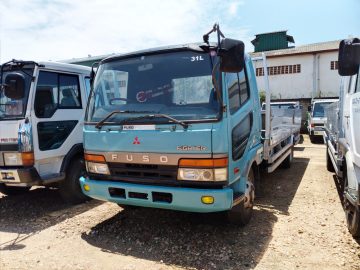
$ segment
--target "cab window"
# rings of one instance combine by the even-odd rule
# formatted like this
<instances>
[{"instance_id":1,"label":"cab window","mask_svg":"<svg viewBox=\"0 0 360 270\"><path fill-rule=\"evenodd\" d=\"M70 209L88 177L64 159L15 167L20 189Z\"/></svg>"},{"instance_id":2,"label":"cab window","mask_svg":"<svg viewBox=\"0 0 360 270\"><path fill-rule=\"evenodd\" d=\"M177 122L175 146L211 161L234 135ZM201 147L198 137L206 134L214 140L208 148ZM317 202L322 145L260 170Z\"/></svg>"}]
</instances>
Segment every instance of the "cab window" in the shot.
<instances>
[{"instance_id":1,"label":"cab window","mask_svg":"<svg viewBox=\"0 0 360 270\"><path fill-rule=\"evenodd\" d=\"M35 101L35 113L38 118L50 118L54 114L57 109L76 109L81 108L81 100L79 82L77 75L61 74L53 72L40 71L36 90Z\"/></svg>"}]
</instances>

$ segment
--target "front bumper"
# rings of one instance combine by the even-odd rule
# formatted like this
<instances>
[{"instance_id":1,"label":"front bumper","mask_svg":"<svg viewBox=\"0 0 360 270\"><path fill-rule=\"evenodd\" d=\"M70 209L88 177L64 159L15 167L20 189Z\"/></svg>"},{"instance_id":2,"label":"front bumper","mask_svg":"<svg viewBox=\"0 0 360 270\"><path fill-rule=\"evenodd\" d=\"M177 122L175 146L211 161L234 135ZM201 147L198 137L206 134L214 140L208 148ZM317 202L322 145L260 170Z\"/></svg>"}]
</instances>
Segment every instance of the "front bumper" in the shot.
<instances>
[{"instance_id":1,"label":"front bumper","mask_svg":"<svg viewBox=\"0 0 360 270\"><path fill-rule=\"evenodd\" d=\"M5 183L6 185L15 186L31 186L36 184L40 182L40 177L35 167L23 168L22 168L0 167L0 183Z\"/></svg>"},{"instance_id":2,"label":"front bumper","mask_svg":"<svg viewBox=\"0 0 360 270\"><path fill-rule=\"evenodd\" d=\"M324 131L323 127L315 127L315 128L311 130L310 135L318 136L322 136L324 135Z\"/></svg>"},{"instance_id":3,"label":"front bumper","mask_svg":"<svg viewBox=\"0 0 360 270\"><path fill-rule=\"evenodd\" d=\"M171 187L147 185L107 181L97 181L82 177L80 180L82 190L84 194L95 199L113 202L118 204L131 205L146 207L159 208L184 211L193 212L216 212L228 210L233 206L233 191L231 188L215 189L205 189L178 187ZM171 201L166 202L157 200L155 194L165 194L171 198ZM213 204L204 204L201 200L202 196L211 196L215 199ZM115 196L110 194L109 189L115 189L123 191L123 196ZM85 183L90 189L86 192L84 188ZM138 196L133 196L134 193Z\"/></svg>"}]
</instances>

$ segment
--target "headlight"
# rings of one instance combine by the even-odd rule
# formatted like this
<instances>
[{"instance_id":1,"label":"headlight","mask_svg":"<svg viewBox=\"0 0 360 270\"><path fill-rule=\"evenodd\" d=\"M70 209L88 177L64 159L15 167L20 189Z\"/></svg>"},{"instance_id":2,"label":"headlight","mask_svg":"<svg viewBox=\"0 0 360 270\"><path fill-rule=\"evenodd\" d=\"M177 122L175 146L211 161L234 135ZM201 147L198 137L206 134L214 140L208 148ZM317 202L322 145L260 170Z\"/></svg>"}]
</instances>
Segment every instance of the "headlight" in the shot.
<instances>
[{"instance_id":1,"label":"headlight","mask_svg":"<svg viewBox=\"0 0 360 270\"><path fill-rule=\"evenodd\" d=\"M6 166L22 166L23 164L22 158L22 154L20 153L16 153L17 152L13 153L4 153L4 161Z\"/></svg>"},{"instance_id":2,"label":"headlight","mask_svg":"<svg viewBox=\"0 0 360 270\"><path fill-rule=\"evenodd\" d=\"M228 159L226 158L216 158L214 159L180 159L179 162L178 176L178 180L199 181L227 181L228 169L227 171Z\"/></svg>"},{"instance_id":3,"label":"headlight","mask_svg":"<svg viewBox=\"0 0 360 270\"><path fill-rule=\"evenodd\" d=\"M227 179L227 168L206 169L185 168L179 168L178 173L178 180L199 181L226 181Z\"/></svg>"},{"instance_id":4,"label":"headlight","mask_svg":"<svg viewBox=\"0 0 360 270\"><path fill-rule=\"evenodd\" d=\"M107 164L101 163L90 162L86 162L86 167L88 172L91 173L100 174L104 174L109 175L110 173L109 169Z\"/></svg>"},{"instance_id":5,"label":"headlight","mask_svg":"<svg viewBox=\"0 0 360 270\"><path fill-rule=\"evenodd\" d=\"M33 166L34 164L34 153L32 152L25 152L21 153L15 152L5 152L4 154L4 158L5 166Z\"/></svg>"}]
</instances>

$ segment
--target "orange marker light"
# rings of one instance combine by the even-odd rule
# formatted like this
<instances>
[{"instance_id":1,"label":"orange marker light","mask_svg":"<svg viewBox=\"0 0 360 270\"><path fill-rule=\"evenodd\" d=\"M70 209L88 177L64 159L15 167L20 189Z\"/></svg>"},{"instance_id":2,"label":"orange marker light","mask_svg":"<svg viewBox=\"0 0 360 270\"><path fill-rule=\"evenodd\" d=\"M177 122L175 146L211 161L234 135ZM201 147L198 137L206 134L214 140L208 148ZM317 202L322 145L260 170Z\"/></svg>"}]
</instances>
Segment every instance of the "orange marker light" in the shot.
<instances>
[{"instance_id":1,"label":"orange marker light","mask_svg":"<svg viewBox=\"0 0 360 270\"><path fill-rule=\"evenodd\" d=\"M21 153L21 155L23 166L33 166L34 164L34 153L32 152L23 152L25 153Z\"/></svg>"},{"instance_id":2,"label":"orange marker light","mask_svg":"<svg viewBox=\"0 0 360 270\"><path fill-rule=\"evenodd\" d=\"M84 157L86 161L96 162L100 162L102 163L106 162L105 157L101 155L85 154L84 153Z\"/></svg>"},{"instance_id":3,"label":"orange marker light","mask_svg":"<svg viewBox=\"0 0 360 270\"><path fill-rule=\"evenodd\" d=\"M226 167L228 164L228 159L226 158L219 158L217 159L180 159L179 163L179 167L194 167L209 168L213 168Z\"/></svg>"}]
</instances>

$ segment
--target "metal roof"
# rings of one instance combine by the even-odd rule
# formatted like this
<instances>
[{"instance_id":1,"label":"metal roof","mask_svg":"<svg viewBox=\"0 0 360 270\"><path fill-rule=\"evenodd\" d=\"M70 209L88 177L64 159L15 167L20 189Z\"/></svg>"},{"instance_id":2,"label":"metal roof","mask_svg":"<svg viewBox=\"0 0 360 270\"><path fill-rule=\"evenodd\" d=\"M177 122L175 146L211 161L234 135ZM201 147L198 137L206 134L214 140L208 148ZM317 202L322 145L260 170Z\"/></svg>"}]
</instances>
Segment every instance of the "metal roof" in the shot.
<instances>
[{"instance_id":1,"label":"metal roof","mask_svg":"<svg viewBox=\"0 0 360 270\"><path fill-rule=\"evenodd\" d=\"M289 30L277 30L279 31L274 31L270 32L260 33L255 35L256 37L260 35L264 35L278 33L286 32Z\"/></svg>"},{"instance_id":2,"label":"metal roof","mask_svg":"<svg viewBox=\"0 0 360 270\"><path fill-rule=\"evenodd\" d=\"M277 57L289 55L304 54L310 54L318 52L327 51L334 51L338 50L339 46L339 44L341 40L334 40L336 41L332 41L316 43L298 46L291 48L277 50L267 51L264 52L267 57ZM258 53L250 53L251 57L256 57L261 56L261 52L256 52Z\"/></svg>"}]
</instances>

